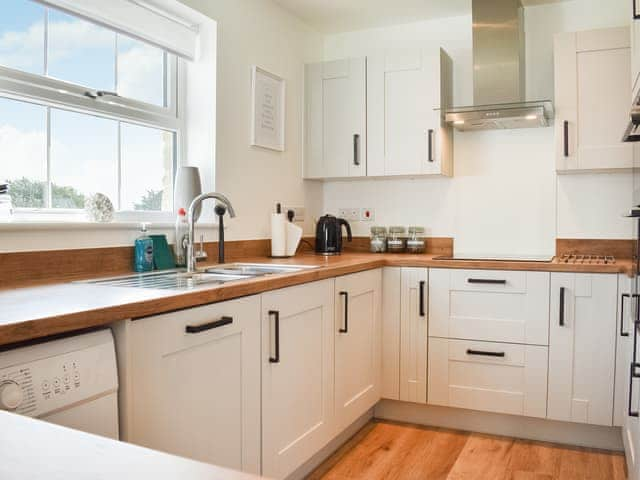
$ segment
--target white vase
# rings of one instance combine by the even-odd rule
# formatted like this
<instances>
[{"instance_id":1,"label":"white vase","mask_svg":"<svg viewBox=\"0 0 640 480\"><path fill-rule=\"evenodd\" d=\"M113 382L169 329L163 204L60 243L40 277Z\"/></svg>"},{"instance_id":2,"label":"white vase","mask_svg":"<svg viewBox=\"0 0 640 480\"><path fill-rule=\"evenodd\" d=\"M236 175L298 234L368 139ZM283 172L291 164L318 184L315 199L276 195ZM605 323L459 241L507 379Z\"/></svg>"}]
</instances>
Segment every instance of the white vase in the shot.
<instances>
[{"instance_id":1,"label":"white vase","mask_svg":"<svg viewBox=\"0 0 640 480\"><path fill-rule=\"evenodd\" d=\"M183 166L178 168L175 179L174 198L174 212L177 213L180 208L184 208L188 212L189 207L194 198L201 194L202 190L199 169L196 167ZM194 220L198 221L201 211L201 205L195 210Z\"/></svg>"}]
</instances>

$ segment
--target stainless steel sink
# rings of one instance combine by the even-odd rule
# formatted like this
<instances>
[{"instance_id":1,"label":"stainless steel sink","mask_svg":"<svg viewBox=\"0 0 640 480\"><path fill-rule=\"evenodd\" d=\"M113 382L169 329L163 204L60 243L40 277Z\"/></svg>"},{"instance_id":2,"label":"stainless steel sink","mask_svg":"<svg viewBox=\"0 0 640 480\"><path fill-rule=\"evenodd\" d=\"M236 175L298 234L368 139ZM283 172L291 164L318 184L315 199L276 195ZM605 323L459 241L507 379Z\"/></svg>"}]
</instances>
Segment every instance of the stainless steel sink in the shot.
<instances>
[{"instance_id":1,"label":"stainless steel sink","mask_svg":"<svg viewBox=\"0 0 640 480\"><path fill-rule=\"evenodd\" d=\"M249 263L231 263L212 267L205 269L205 273L210 273L230 275L245 275L254 277L272 274L293 273L318 268L316 265L298 265Z\"/></svg>"},{"instance_id":2,"label":"stainless steel sink","mask_svg":"<svg viewBox=\"0 0 640 480\"><path fill-rule=\"evenodd\" d=\"M80 282L106 286L174 290L186 290L200 287L224 284L229 282L246 280L252 278L272 274L291 273L316 268L318 266L296 265L285 265L250 263L232 263L209 268L205 270L190 274L183 270L175 270L144 273L101 279L84 281Z\"/></svg>"},{"instance_id":3,"label":"stainless steel sink","mask_svg":"<svg viewBox=\"0 0 640 480\"><path fill-rule=\"evenodd\" d=\"M219 273L198 272L191 274L181 270L170 270L172 271L154 272L137 274L125 276L94 280L84 281L87 283L108 286L136 288L160 289L169 290L181 290L198 288L200 286L208 286L241 280L245 280L253 276L247 275L238 275Z\"/></svg>"}]
</instances>

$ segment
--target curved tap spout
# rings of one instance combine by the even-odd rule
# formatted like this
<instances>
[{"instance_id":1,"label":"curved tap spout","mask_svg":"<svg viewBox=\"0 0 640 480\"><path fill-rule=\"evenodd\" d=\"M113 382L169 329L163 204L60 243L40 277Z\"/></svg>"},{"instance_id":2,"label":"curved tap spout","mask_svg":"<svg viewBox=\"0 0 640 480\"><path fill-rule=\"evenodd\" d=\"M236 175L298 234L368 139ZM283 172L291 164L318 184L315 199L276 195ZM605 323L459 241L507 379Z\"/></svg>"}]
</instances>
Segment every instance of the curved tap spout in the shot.
<instances>
[{"instance_id":1,"label":"curved tap spout","mask_svg":"<svg viewBox=\"0 0 640 480\"><path fill-rule=\"evenodd\" d=\"M187 256L187 269L188 273L194 273L196 269L196 261L194 252L195 248L195 212L200 204L205 200L210 199L214 199L225 205L229 214L232 218L236 216L232 204L224 195L214 192L207 193L204 193L196 197L191 203L188 210L187 221L188 219L188 233Z\"/></svg>"}]
</instances>

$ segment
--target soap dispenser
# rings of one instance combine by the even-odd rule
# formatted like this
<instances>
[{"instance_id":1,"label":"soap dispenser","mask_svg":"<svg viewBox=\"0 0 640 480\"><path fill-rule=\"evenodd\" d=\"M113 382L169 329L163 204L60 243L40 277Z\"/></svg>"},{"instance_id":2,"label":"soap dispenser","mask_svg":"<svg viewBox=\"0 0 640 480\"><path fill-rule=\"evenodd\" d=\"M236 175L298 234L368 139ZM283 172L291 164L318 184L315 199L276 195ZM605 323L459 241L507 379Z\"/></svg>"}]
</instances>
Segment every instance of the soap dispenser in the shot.
<instances>
[{"instance_id":1,"label":"soap dispenser","mask_svg":"<svg viewBox=\"0 0 640 480\"><path fill-rule=\"evenodd\" d=\"M147 224L142 222L140 230L141 234L135 241L134 256L134 270L137 272L148 272L153 270L153 241L147 234Z\"/></svg>"}]
</instances>

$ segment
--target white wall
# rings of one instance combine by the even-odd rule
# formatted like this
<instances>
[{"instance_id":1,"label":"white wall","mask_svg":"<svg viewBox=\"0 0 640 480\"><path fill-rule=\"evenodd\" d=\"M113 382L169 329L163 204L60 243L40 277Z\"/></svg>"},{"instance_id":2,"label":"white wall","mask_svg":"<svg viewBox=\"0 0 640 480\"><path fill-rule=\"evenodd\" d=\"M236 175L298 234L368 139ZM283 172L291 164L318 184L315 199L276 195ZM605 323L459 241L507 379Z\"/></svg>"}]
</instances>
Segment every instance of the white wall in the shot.
<instances>
[{"instance_id":1,"label":"white wall","mask_svg":"<svg viewBox=\"0 0 640 480\"><path fill-rule=\"evenodd\" d=\"M185 4L218 21L218 68L216 190L226 195L234 205L238 217L228 221L229 229L227 239L244 239L268 238L270 234L270 214L278 201L290 205L307 207L306 232L312 232L312 218L318 214L321 203L321 186L313 182L304 182L301 178L301 140L303 93L303 66L305 62L317 61L322 56L322 36L270 0L180 0ZM286 151L282 153L265 150L249 146L251 65L257 65L284 78L286 82Z\"/></svg>"},{"instance_id":2,"label":"white wall","mask_svg":"<svg viewBox=\"0 0 640 480\"><path fill-rule=\"evenodd\" d=\"M620 216L631 205L631 174L568 175L557 177L554 170L554 134L552 128L539 129L456 133L454 147L454 178L431 178L327 182L324 186L324 210L333 214L343 207L368 207L376 209L376 224L424 225L431 236L455 236L455 251L467 253L553 254L555 237L596 238L629 238L632 226ZM461 105L472 103L472 46L470 17L457 17L406 25L333 35L325 39L325 60L379 53L387 48L412 48L437 42L446 49L454 61L454 104ZM630 24L627 0L575 0L568 2L526 8L525 27L527 34L527 92L530 99L553 97L552 33ZM354 229L358 234L367 234L371 223L355 222Z\"/></svg>"}]
</instances>

